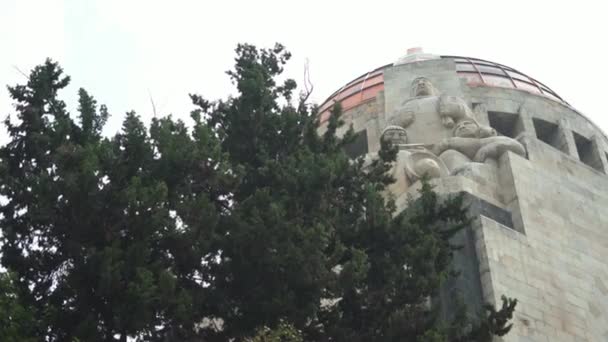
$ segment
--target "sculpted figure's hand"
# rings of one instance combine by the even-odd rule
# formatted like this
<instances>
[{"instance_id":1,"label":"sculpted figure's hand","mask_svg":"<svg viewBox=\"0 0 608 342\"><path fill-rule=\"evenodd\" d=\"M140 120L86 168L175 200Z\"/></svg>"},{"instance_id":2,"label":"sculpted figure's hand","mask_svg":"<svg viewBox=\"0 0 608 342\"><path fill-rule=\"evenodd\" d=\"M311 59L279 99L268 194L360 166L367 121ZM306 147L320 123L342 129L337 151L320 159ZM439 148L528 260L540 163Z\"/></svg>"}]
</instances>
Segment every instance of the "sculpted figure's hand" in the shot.
<instances>
[{"instance_id":1,"label":"sculpted figure's hand","mask_svg":"<svg viewBox=\"0 0 608 342\"><path fill-rule=\"evenodd\" d=\"M445 127L450 128L454 127L455 121L454 123L454 119L448 116L442 116L441 121L442 119L442 125Z\"/></svg>"},{"instance_id":2,"label":"sculpted figure's hand","mask_svg":"<svg viewBox=\"0 0 608 342\"><path fill-rule=\"evenodd\" d=\"M403 128L406 128L413 123L415 119L415 115L413 111L409 109L404 108L400 108L402 109L397 110L394 115L393 115L391 120L389 120L389 124L399 126Z\"/></svg>"},{"instance_id":3,"label":"sculpted figure's hand","mask_svg":"<svg viewBox=\"0 0 608 342\"><path fill-rule=\"evenodd\" d=\"M446 139L438 143L433 146L432 149L433 154L437 155L438 156L443 152L450 148L449 141Z\"/></svg>"},{"instance_id":4,"label":"sculpted figure's hand","mask_svg":"<svg viewBox=\"0 0 608 342\"><path fill-rule=\"evenodd\" d=\"M505 152L510 151L521 156L525 156L525 149L522 144L515 140L511 138L502 136L496 136L498 137L493 137L481 139L482 145L483 145L477 152L474 158L474 161L479 162L484 162L487 158L491 158L496 159Z\"/></svg>"},{"instance_id":5,"label":"sculpted figure's hand","mask_svg":"<svg viewBox=\"0 0 608 342\"><path fill-rule=\"evenodd\" d=\"M455 96L445 95L441 95L439 100L438 109L439 114L441 117L443 126L450 128L454 127L455 123L465 120L472 120L472 113L465 102L460 98Z\"/></svg>"},{"instance_id":6,"label":"sculpted figure's hand","mask_svg":"<svg viewBox=\"0 0 608 342\"><path fill-rule=\"evenodd\" d=\"M491 143L480 148L475 155L473 159L474 163L475 162L483 163L489 156L495 156L497 153L497 147L498 145L494 143Z\"/></svg>"}]
</instances>

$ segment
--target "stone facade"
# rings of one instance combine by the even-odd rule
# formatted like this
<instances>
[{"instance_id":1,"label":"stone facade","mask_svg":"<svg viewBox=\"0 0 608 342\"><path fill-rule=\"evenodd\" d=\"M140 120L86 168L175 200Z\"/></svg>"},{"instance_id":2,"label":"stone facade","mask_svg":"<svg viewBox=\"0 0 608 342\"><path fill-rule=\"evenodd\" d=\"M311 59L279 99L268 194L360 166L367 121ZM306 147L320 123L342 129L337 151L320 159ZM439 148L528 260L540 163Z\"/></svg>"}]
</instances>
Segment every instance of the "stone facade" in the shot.
<instances>
[{"instance_id":1,"label":"stone facade","mask_svg":"<svg viewBox=\"0 0 608 342\"><path fill-rule=\"evenodd\" d=\"M395 168L405 168L406 172L396 173L408 179L391 188L399 209L406 207L408 196L414 196L419 186L418 178L408 176L407 168L418 165L419 159L412 159L413 152L430 154L442 171L433 180L436 191L445 195L465 192L470 199L473 226L460 237L468 247L455 260L463 270L463 279L453 287L464 289L466 301L478 308L483 301L499 305L501 294L518 299L513 330L501 341L608 341L608 213L608 138L594 124L563 101L523 90L480 85L472 86L459 77L454 60L447 58L436 58L389 66L384 69L384 88L374 100L348 110L342 118L357 131L367 135L367 154L378 152L382 132L388 125L401 126L407 133L407 140L399 148L407 152ZM427 79L436 91L412 93L413 82L421 78ZM455 127L467 120L473 122L473 135L467 133L466 140L452 140L465 135ZM446 150L458 154L456 166L452 166L452 156L444 157ZM451 99L444 111L442 96ZM447 111L453 120L444 120ZM427 161L426 167L435 167Z\"/></svg>"}]
</instances>

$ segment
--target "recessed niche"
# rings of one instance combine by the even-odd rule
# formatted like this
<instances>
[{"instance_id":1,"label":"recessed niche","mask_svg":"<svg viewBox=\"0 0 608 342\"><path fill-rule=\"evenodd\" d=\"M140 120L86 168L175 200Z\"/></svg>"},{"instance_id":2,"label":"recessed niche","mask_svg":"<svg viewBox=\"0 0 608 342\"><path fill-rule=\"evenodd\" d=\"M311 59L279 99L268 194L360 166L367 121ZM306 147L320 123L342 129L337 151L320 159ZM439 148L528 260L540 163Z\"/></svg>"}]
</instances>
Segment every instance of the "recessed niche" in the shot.
<instances>
[{"instance_id":1,"label":"recessed niche","mask_svg":"<svg viewBox=\"0 0 608 342\"><path fill-rule=\"evenodd\" d=\"M367 130L362 130L364 131L357 132L353 141L348 144L344 146L344 150L347 155L352 159L356 159L358 157L368 153L368 145Z\"/></svg>"},{"instance_id":2,"label":"recessed niche","mask_svg":"<svg viewBox=\"0 0 608 342\"><path fill-rule=\"evenodd\" d=\"M510 113L492 112L488 112L488 117L490 126L496 130L498 134L512 138L516 138L522 131L521 124L519 124L519 115Z\"/></svg>"},{"instance_id":3,"label":"recessed niche","mask_svg":"<svg viewBox=\"0 0 608 342\"><path fill-rule=\"evenodd\" d=\"M501 208L474 195L467 193L464 194L465 202L468 206L468 212L472 217L476 217L482 215L504 226L509 228L514 229L513 219L512 214L509 210Z\"/></svg>"},{"instance_id":4,"label":"recessed niche","mask_svg":"<svg viewBox=\"0 0 608 342\"><path fill-rule=\"evenodd\" d=\"M604 172L602 164L600 157L599 151L594 151L594 147L591 140L575 132L572 132L579 157L580 161L586 164L599 171Z\"/></svg>"},{"instance_id":5,"label":"recessed niche","mask_svg":"<svg viewBox=\"0 0 608 342\"><path fill-rule=\"evenodd\" d=\"M568 153L567 144L563 138L558 125L538 118L533 118L533 122L535 129L537 138L542 141L565 153Z\"/></svg>"}]
</instances>

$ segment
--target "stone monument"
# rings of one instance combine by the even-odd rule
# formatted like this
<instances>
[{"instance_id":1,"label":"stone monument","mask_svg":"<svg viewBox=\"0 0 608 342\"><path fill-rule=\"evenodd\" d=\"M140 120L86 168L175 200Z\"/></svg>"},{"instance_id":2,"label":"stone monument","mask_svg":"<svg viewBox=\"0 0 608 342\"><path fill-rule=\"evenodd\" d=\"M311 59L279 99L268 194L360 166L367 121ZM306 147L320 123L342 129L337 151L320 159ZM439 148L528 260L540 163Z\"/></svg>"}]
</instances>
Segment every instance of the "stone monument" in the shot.
<instances>
[{"instance_id":1,"label":"stone monument","mask_svg":"<svg viewBox=\"0 0 608 342\"><path fill-rule=\"evenodd\" d=\"M387 191L395 200L397 210L403 210L408 204L407 198L416 196L422 176L427 175L440 196L464 194L473 224L457 238L463 249L454 257L454 266L462 273L457 281L447 284L440 297L449 304L455 292L462 294L467 304L480 310L483 303L498 304L502 294L519 299L512 331L501 341L608 341L608 175L608 138L598 127L546 85L511 67L478 58L425 54L418 48L394 63L374 70L342 87L320 106L321 131L325 130L331 102L340 101L344 108L343 118L347 127L352 124L364 146L358 152L369 161L378 153L380 139L398 147L397 158L390 171L396 181Z\"/></svg>"}]
</instances>

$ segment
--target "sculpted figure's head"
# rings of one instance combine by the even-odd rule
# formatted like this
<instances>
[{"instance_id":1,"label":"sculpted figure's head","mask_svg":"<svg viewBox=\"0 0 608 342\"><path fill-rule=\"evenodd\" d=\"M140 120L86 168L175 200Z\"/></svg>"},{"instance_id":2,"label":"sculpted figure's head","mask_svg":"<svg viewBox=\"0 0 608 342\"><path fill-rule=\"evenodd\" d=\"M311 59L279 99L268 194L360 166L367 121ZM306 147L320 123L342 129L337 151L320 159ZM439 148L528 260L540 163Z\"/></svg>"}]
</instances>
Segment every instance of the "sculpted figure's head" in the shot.
<instances>
[{"instance_id":1,"label":"sculpted figure's head","mask_svg":"<svg viewBox=\"0 0 608 342\"><path fill-rule=\"evenodd\" d=\"M437 95L437 91L432 84L428 79L423 77L415 78L412 84L412 89L411 93L412 97L427 96L433 96Z\"/></svg>"},{"instance_id":2,"label":"sculpted figure's head","mask_svg":"<svg viewBox=\"0 0 608 342\"><path fill-rule=\"evenodd\" d=\"M456 124L453 130L453 137L472 138L480 138L480 127L478 123L473 120L462 120Z\"/></svg>"},{"instance_id":3,"label":"sculpted figure's head","mask_svg":"<svg viewBox=\"0 0 608 342\"><path fill-rule=\"evenodd\" d=\"M381 137L381 141L389 142L392 146L402 144L407 144L407 134L405 129L399 126L391 125L385 128L382 133Z\"/></svg>"}]
</instances>

